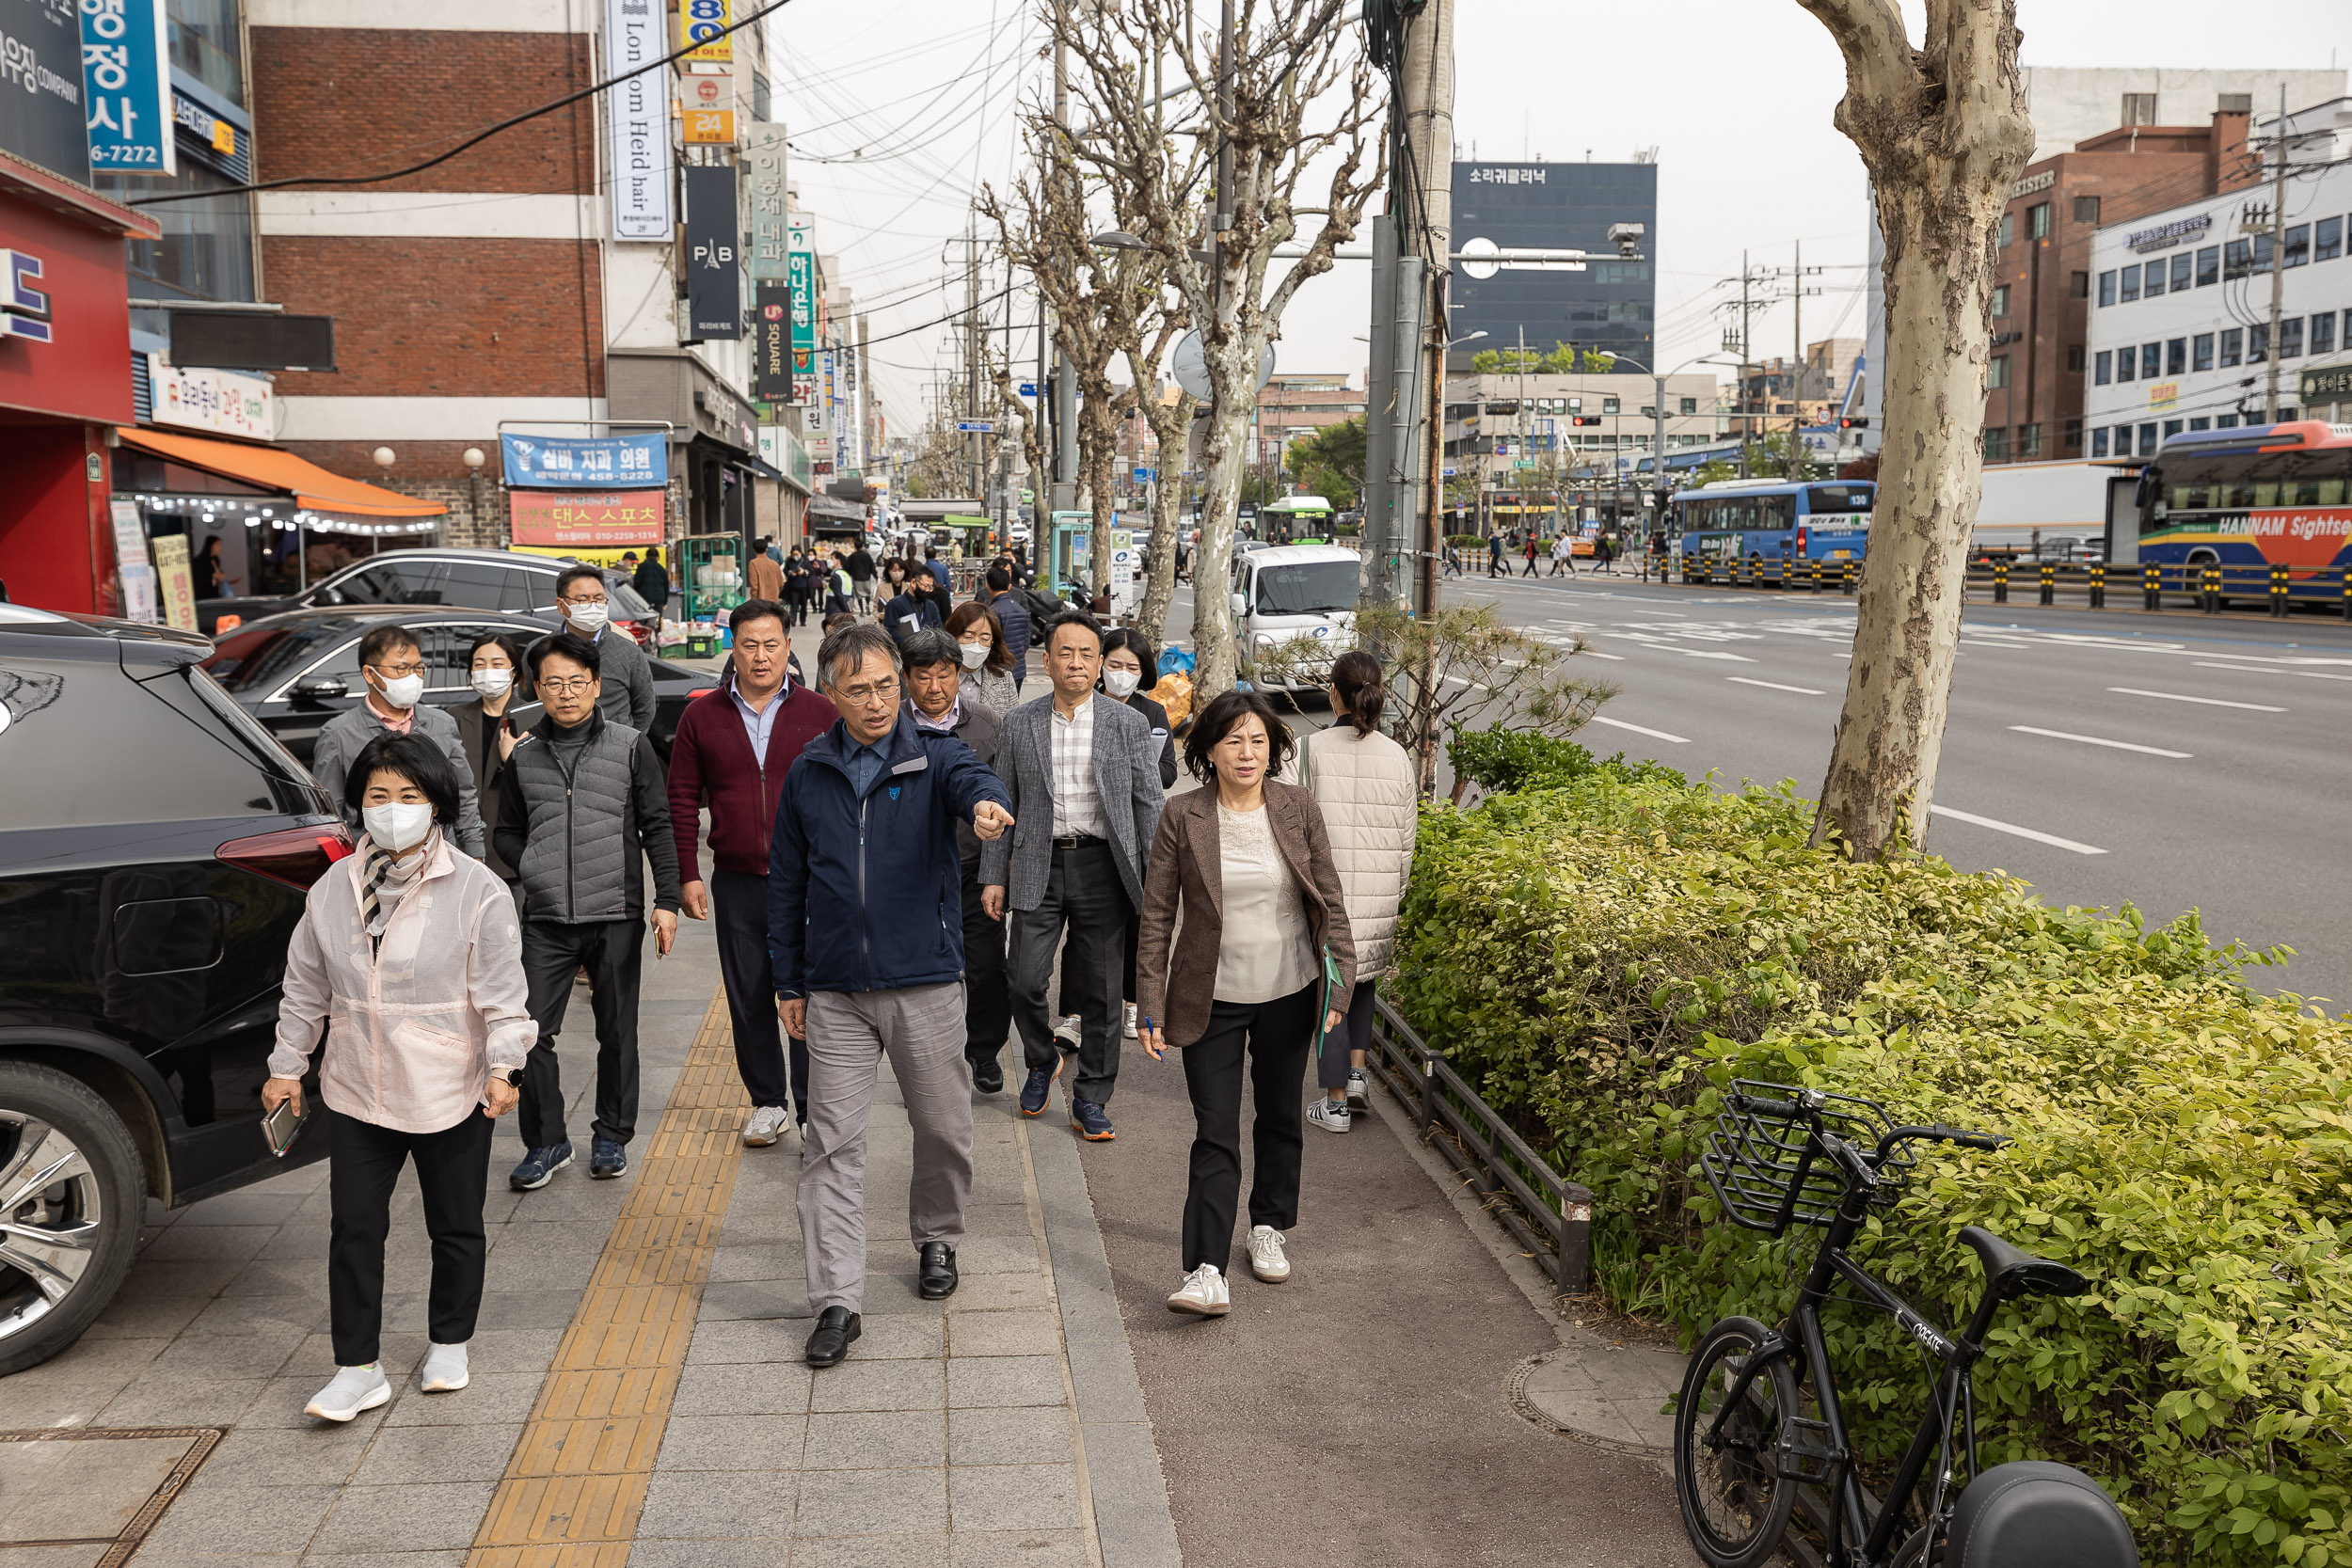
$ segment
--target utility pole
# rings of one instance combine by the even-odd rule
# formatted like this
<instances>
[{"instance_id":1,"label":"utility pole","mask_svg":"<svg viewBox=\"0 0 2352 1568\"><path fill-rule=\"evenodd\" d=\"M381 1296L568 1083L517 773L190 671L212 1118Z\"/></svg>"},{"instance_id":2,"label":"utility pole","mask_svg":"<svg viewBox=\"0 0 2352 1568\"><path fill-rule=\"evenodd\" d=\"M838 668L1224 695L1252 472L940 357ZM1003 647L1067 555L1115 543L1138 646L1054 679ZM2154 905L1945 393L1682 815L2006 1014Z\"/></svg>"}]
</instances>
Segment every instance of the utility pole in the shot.
<instances>
[{"instance_id":1,"label":"utility pole","mask_svg":"<svg viewBox=\"0 0 2352 1568\"><path fill-rule=\"evenodd\" d=\"M2280 410L2280 338L2282 316L2287 127L2285 89L2282 82L2280 90L2280 113L2275 131L2276 155L2271 220L2271 289L2267 333L2265 423L2277 423Z\"/></svg>"},{"instance_id":2,"label":"utility pole","mask_svg":"<svg viewBox=\"0 0 2352 1568\"><path fill-rule=\"evenodd\" d=\"M1427 271L1422 322L1427 394L1422 435L1425 469L1413 610L1424 617L1436 610L1438 567L1441 552L1445 358L1448 332L1444 296L1451 269L1451 168L1454 151L1454 58L1453 0L1431 0L1407 24L1403 72L1406 146L1411 156L1422 202L1417 249ZM1421 761L1424 788L1434 782L1434 750L1426 746Z\"/></svg>"},{"instance_id":3,"label":"utility pole","mask_svg":"<svg viewBox=\"0 0 2352 1568\"><path fill-rule=\"evenodd\" d=\"M966 419L977 423L979 405L981 340L979 334L977 229L967 229L967 284L965 346L966 373L965 380ZM984 496L986 482L985 437L977 432L970 434L972 492L976 498Z\"/></svg>"},{"instance_id":4,"label":"utility pole","mask_svg":"<svg viewBox=\"0 0 2352 1568\"><path fill-rule=\"evenodd\" d=\"M1740 376L1737 411L1740 417L1741 439L1739 471L1741 478L1749 477L1749 447L1753 439L1753 429L1747 416L1750 326L1750 271L1748 254L1743 248L1740 312Z\"/></svg>"},{"instance_id":5,"label":"utility pole","mask_svg":"<svg viewBox=\"0 0 2352 1568\"><path fill-rule=\"evenodd\" d=\"M1799 240L1795 245L1792 293L1793 347L1791 367L1792 418L1788 477L1799 479L1805 477L1803 429L1803 391L1805 362L1802 323L1802 302L1804 293L1804 271L1802 261L1802 244Z\"/></svg>"}]
</instances>

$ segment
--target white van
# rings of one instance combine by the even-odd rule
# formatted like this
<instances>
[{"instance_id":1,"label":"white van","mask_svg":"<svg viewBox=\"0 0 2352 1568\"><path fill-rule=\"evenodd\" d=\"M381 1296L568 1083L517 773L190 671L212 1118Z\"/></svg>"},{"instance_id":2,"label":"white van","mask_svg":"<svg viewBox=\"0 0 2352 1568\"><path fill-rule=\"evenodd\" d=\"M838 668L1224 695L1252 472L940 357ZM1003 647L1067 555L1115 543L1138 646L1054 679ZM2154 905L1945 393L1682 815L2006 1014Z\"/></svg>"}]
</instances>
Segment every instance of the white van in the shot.
<instances>
[{"instance_id":1,"label":"white van","mask_svg":"<svg viewBox=\"0 0 2352 1568\"><path fill-rule=\"evenodd\" d=\"M1236 626L1236 665L1248 672L1259 657L1300 637L1315 640L1319 655L1289 679L1250 680L1263 689L1299 690L1324 682L1331 660L1354 645L1355 610L1361 594L1361 558L1356 550L1335 546L1273 546L1235 554L1232 571L1232 607Z\"/></svg>"}]
</instances>

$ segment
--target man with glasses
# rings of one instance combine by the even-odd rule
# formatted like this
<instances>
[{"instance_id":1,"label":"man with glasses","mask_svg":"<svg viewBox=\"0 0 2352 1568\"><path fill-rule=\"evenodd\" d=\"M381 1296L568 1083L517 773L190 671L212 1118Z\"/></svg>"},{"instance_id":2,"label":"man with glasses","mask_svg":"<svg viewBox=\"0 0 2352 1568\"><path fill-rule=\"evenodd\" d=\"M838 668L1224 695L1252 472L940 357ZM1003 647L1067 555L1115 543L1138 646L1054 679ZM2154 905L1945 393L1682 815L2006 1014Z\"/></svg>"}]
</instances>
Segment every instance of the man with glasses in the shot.
<instances>
[{"instance_id":1,"label":"man with glasses","mask_svg":"<svg viewBox=\"0 0 2352 1568\"><path fill-rule=\"evenodd\" d=\"M633 638L625 632L612 632L610 624L610 598L600 571L591 566L574 566L557 578L558 607L571 633L595 649L603 694L596 705L610 721L627 725L642 734L650 732L656 709L656 695L646 656Z\"/></svg>"},{"instance_id":2,"label":"man with glasses","mask_svg":"<svg viewBox=\"0 0 2352 1568\"><path fill-rule=\"evenodd\" d=\"M450 758L458 779L460 808L455 838L462 851L478 860L484 855L485 831L456 722L446 710L421 703L426 675L421 646L411 630L396 625L376 626L362 638L358 652L364 687L364 701L326 721L315 739L310 771L342 816L356 826L358 816L356 802L346 799L346 777L351 762L368 743L383 734L417 734L433 741Z\"/></svg>"},{"instance_id":3,"label":"man with glasses","mask_svg":"<svg viewBox=\"0 0 2352 1568\"><path fill-rule=\"evenodd\" d=\"M968 821L980 840L993 840L1012 824L1003 785L960 738L920 725L900 705L902 663L897 644L880 626L855 622L826 637L819 653L820 682L842 717L804 748L787 778L771 841L769 930L778 1010L787 1032L808 1040L809 1108L798 1196L810 1303L818 1319L803 1351L810 1366L834 1367L858 1337L866 1253L863 1184L866 1126L882 1056L889 1056L914 1135L908 1211L921 1297L936 1301L953 1293L973 1171L972 1076L964 1056L965 1016L957 823Z\"/></svg>"},{"instance_id":4,"label":"man with glasses","mask_svg":"<svg viewBox=\"0 0 2352 1568\"><path fill-rule=\"evenodd\" d=\"M682 890L663 767L647 738L601 712L598 649L566 632L533 643L525 657L546 716L514 750L501 793L496 840L500 855L518 871L523 913L521 949L531 1014L539 1030L522 1079L519 1123L527 1153L510 1175L511 1188L534 1191L573 1160L554 1039L562 1027L576 972L586 970L598 1046L590 1176L605 1180L626 1174L638 1105L638 1004L645 925L643 862L654 864L656 955L667 957L675 936Z\"/></svg>"}]
</instances>

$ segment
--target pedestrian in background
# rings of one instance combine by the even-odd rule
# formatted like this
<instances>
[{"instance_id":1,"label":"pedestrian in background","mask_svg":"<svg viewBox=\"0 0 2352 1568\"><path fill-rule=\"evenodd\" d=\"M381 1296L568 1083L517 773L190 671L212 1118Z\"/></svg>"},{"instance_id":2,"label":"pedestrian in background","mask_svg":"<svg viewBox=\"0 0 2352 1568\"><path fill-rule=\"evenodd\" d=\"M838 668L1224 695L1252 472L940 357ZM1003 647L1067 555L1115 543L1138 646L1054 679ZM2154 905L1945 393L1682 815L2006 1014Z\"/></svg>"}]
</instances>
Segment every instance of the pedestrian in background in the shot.
<instances>
[{"instance_id":1,"label":"pedestrian in background","mask_svg":"<svg viewBox=\"0 0 2352 1568\"><path fill-rule=\"evenodd\" d=\"M448 711L457 729L467 770L485 823L496 824L507 762L523 734L541 715L541 709L519 694L516 685L522 674L520 652L514 639L506 633L487 633L476 638L469 653L469 683L477 695ZM492 843L486 846L483 861L512 889L519 874Z\"/></svg>"},{"instance_id":2,"label":"pedestrian in background","mask_svg":"<svg viewBox=\"0 0 2352 1568\"><path fill-rule=\"evenodd\" d=\"M638 1003L645 927L644 862L654 866L656 954L665 957L675 941L681 887L662 764L644 736L603 714L596 649L566 633L534 642L525 658L546 715L510 756L497 834L499 851L519 872L523 900L522 955L532 1019L539 1026L523 1085L520 1130L527 1152L509 1176L515 1191L535 1190L573 1160L555 1041L564 1022L576 973L586 970L598 1048L590 1175L600 1180L625 1175L638 1107Z\"/></svg>"},{"instance_id":3,"label":"pedestrian in background","mask_svg":"<svg viewBox=\"0 0 2352 1568\"><path fill-rule=\"evenodd\" d=\"M1002 1053L1011 1024L1004 926L985 913L979 878L981 842L966 824L957 824L965 986L965 1053L977 1091L993 1094L1003 1089ZM1001 712L975 700L967 687L961 646L944 630L925 629L909 638L901 650L905 663L908 713L919 730L954 735L993 770L1001 736ZM959 607L959 616L977 610L978 606Z\"/></svg>"},{"instance_id":4,"label":"pedestrian in background","mask_svg":"<svg viewBox=\"0 0 2352 1568\"><path fill-rule=\"evenodd\" d=\"M842 554L836 550L830 555L830 566L826 574L827 593L822 611L828 620L837 614L857 612L859 609L853 579L847 570Z\"/></svg>"},{"instance_id":5,"label":"pedestrian in background","mask_svg":"<svg viewBox=\"0 0 2352 1568\"><path fill-rule=\"evenodd\" d=\"M1235 690L1215 698L1196 720L1186 738L1185 766L1207 787L1174 797L1162 816L1151 859L1137 963L1142 1042L1155 1061L1179 1047L1196 1121L1183 1225L1184 1284L1168 1299L1170 1310L1214 1316L1231 1308L1227 1275L1240 1179L1239 1112L1246 1076L1255 1102L1248 1253L1257 1278L1279 1283L1290 1275L1284 1233L1295 1225L1303 1145L1301 1089L1318 1031L1338 1027L1357 972L1344 899L1321 811L1307 789L1269 780L1290 758L1292 737L1263 694Z\"/></svg>"},{"instance_id":6,"label":"pedestrian in background","mask_svg":"<svg viewBox=\"0 0 2352 1568\"><path fill-rule=\"evenodd\" d=\"M1555 537L1550 551L1552 562L1551 576L1575 575L1572 543L1569 533L1564 531Z\"/></svg>"},{"instance_id":7,"label":"pedestrian in background","mask_svg":"<svg viewBox=\"0 0 2352 1568\"><path fill-rule=\"evenodd\" d=\"M459 850L479 860L485 852L485 830L456 723L448 711L423 704L424 667L421 644L412 631L396 625L376 626L363 636L357 650L364 689L362 703L326 721L314 741L310 771L339 815L354 824L358 820L357 800L347 796L346 782L352 761L372 741L383 734L416 734L433 743L459 774L459 794L454 833Z\"/></svg>"},{"instance_id":8,"label":"pedestrian in background","mask_svg":"<svg viewBox=\"0 0 2352 1568\"><path fill-rule=\"evenodd\" d=\"M916 573L910 585L911 591L927 599L935 609L942 628L956 608L950 586L951 569L947 563L933 557Z\"/></svg>"},{"instance_id":9,"label":"pedestrian in background","mask_svg":"<svg viewBox=\"0 0 2352 1568\"><path fill-rule=\"evenodd\" d=\"M1009 673L1017 697L1025 675L1025 661L1032 636L1032 622L1027 605L1022 594L1014 590L1013 570L1002 562L990 568L985 580L987 589L986 606L996 618L999 644L1005 649L1009 666Z\"/></svg>"},{"instance_id":10,"label":"pedestrian in background","mask_svg":"<svg viewBox=\"0 0 2352 1568\"><path fill-rule=\"evenodd\" d=\"M988 707L1000 718L1019 701L1012 675L1013 661L1008 647L1001 621L989 604L975 601L960 606L948 616L944 630L959 643L961 691L965 699Z\"/></svg>"},{"instance_id":11,"label":"pedestrian in background","mask_svg":"<svg viewBox=\"0 0 2352 1568\"><path fill-rule=\"evenodd\" d=\"M862 542L846 559L844 564L851 583L856 612L870 615L874 607L876 568L874 557Z\"/></svg>"},{"instance_id":12,"label":"pedestrian in background","mask_svg":"<svg viewBox=\"0 0 2352 1568\"><path fill-rule=\"evenodd\" d=\"M744 573L747 599L772 602L782 597L786 579L786 566L772 557L766 547L767 540L756 541Z\"/></svg>"},{"instance_id":13,"label":"pedestrian in background","mask_svg":"<svg viewBox=\"0 0 2352 1568\"><path fill-rule=\"evenodd\" d=\"M650 729L657 705L647 657L631 635L613 631L610 625L610 597L600 571L591 566L574 566L559 575L556 586L558 604L571 634L593 649L602 694L598 704L608 719L644 734Z\"/></svg>"},{"instance_id":14,"label":"pedestrian in background","mask_svg":"<svg viewBox=\"0 0 2352 1568\"><path fill-rule=\"evenodd\" d=\"M446 836L458 816L458 776L440 749L421 735L384 734L353 759L363 831L356 851L313 882L287 952L277 1035L261 1097L265 1112L288 1102L303 1114L302 1074L325 1037L318 1081L329 1147L328 1296L336 1374L305 1409L313 1418L344 1423L391 1398L380 1359L385 1247L395 1182L413 1159L432 1256L425 1320L431 1340L419 1377L424 1393L464 1389L485 1273L485 1203L493 1119L516 1105L516 1081L533 1041L512 897L482 863L453 851Z\"/></svg>"},{"instance_id":15,"label":"pedestrian in background","mask_svg":"<svg viewBox=\"0 0 2352 1568\"><path fill-rule=\"evenodd\" d=\"M1418 826L1418 770L1405 750L1378 729L1387 699L1379 659L1363 651L1349 651L1334 660L1329 687L1334 718L1331 727L1301 736L1282 780L1310 790L1321 810L1339 877L1355 956L1356 982L1343 1024L1327 1034L1317 1062L1317 1083L1326 1091L1307 1110L1306 1122L1334 1134L1350 1132L1353 1112L1368 1109L1367 1056L1373 1022L1375 983L1391 962L1401 899L1409 880Z\"/></svg>"},{"instance_id":16,"label":"pedestrian in background","mask_svg":"<svg viewBox=\"0 0 2352 1568\"><path fill-rule=\"evenodd\" d=\"M1535 531L1532 527L1526 533L1523 546L1524 569L1520 575L1527 577L1536 577L1536 563L1538 551Z\"/></svg>"},{"instance_id":17,"label":"pedestrian in background","mask_svg":"<svg viewBox=\"0 0 2352 1568\"><path fill-rule=\"evenodd\" d=\"M905 562L894 556L883 564L883 587L876 593L879 599L887 595L877 615L894 640L902 642L916 630L942 626L943 616L927 594L918 592L911 580Z\"/></svg>"},{"instance_id":18,"label":"pedestrian in background","mask_svg":"<svg viewBox=\"0 0 2352 1568\"><path fill-rule=\"evenodd\" d=\"M751 599L730 616L735 641L720 694L690 703L679 721L668 765L667 800L686 916L698 921L713 920L739 1077L755 1108L742 1135L746 1146L797 1145L807 1116L808 1069L805 1039L780 1037L767 929L771 837L786 778L806 744L830 727L837 716L830 702L791 677L785 609L772 601ZM708 807L713 867L707 882L702 875L699 849L701 816Z\"/></svg>"},{"instance_id":19,"label":"pedestrian in background","mask_svg":"<svg viewBox=\"0 0 2352 1568\"><path fill-rule=\"evenodd\" d=\"M804 749L787 776L772 838L769 928L778 1007L787 1031L808 1039L812 1095L798 1195L810 1305L818 1318L803 1353L812 1367L837 1365L858 1336L866 1256L864 1193L866 1128L882 1057L889 1057L914 1134L908 1210L922 1299L943 1300L958 1287L956 1249L962 1238L972 1175L971 1081L963 1052L965 1032L961 922L942 918L960 895L954 824L967 821L985 842L1011 824L998 779L954 736L919 728L900 707L901 662L897 643L868 622L829 635L819 652L820 678L841 719Z\"/></svg>"},{"instance_id":20,"label":"pedestrian in background","mask_svg":"<svg viewBox=\"0 0 2352 1568\"><path fill-rule=\"evenodd\" d=\"M1071 613L1052 625L1045 646L1052 690L1007 714L995 768L1010 794L1014 832L984 851L981 878L988 914L1009 919L1009 948L1014 1011L1028 1071L1019 1102L1024 1115L1039 1116L1063 1063L1046 1002L1057 952L1069 933L1064 970L1074 971L1081 1029L1077 1073L1070 1092L1071 1124L1089 1141L1108 1141L1116 1135L1106 1110L1119 1069L1122 1011L1119 999L1129 909L1140 907L1146 857L1165 795L1157 777L1157 746L1141 713L1097 693L1102 663L1103 634L1089 618Z\"/></svg>"},{"instance_id":21,"label":"pedestrian in background","mask_svg":"<svg viewBox=\"0 0 2352 1568\"><path fill-rule=\"evenodd\" d=\"M1498 533L1489 536L1488 542L1489 551L1488 574L1490 578L1500 576L1502 549L1502 537Z\"/></svg>"},{"instance_id":22,"label":"pedestrian in background","mask_svg":"<svg viewBox=\"0 0 2352 1568\"><path fill-rule=\"evenodd\" d=\"M647 550L644 560L636 569L631 581L635 589L660 617L664 613L671 592L671 579L669 570L663 563L659 546L651 546Z\"/></svg>"}]
</instances>

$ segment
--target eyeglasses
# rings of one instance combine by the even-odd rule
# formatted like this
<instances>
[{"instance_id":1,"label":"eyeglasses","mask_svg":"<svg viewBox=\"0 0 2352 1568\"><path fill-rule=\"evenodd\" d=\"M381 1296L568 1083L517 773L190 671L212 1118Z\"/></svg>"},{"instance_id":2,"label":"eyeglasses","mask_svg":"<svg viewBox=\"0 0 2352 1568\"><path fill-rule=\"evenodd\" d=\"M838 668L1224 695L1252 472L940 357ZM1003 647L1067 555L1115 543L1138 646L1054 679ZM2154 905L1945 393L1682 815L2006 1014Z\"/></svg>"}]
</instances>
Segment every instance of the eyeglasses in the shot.
<instances>
[{"instance_id":1,"label":"eyeglasses","mask_svg":"<svg viewBox=\"0 0 2352 1568\"><path fill-rule=\"evenodd\" d=\"M899 682L894 677L871 685L834 689L834 695L838 699L857 705L894 701L899 689Z\"/></svg>"},{"instance_id":2,"label":"eyeglasses","mask_svg":"<svg viewBox=\"0 0 2352 1568\"><path fill-rule=\"evenodd\" d=\"M560 598L560 602L569 605L579 606L609 604L610 600L606 594L597 594L593 595L580 595Z\"/></svg>"},{"instance_id":3,"label":"eyeglasses","mask_svg":"<svg viewBox=\"0 0 2352 1568\"><path fill-rule=\"evenodd\" d=\"M422 674L425 666L419 660L411 660L401 664L379 664L373 666L380 675L388 679Z\"/></svg>"},{"instance_id":4,"label":"eyeglasses","mask_svg":"<svg viewBox=\"0 0 2352 1568\"><path fill-rule=\"evenodd\" d=\"M565 696L584 694L596 684L596 676L579 676L564 678L543 677L536 684L542 691Z\"/></svg>"}]
</instances>

